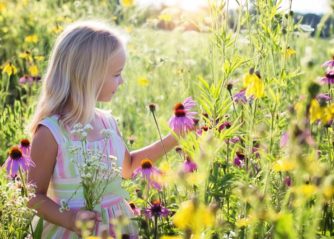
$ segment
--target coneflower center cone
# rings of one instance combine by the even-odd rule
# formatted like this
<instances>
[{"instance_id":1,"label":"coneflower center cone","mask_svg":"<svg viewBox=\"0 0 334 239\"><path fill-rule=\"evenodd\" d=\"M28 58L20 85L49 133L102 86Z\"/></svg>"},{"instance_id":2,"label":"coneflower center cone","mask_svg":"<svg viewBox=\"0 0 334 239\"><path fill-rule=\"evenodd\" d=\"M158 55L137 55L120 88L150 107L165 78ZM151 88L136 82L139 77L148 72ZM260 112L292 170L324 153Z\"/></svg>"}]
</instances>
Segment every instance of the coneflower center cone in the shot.
<instances>
[{"instance_id":1,"label":"coneflower center cone","mask_svg":"<svg viewBox=\"0 0 334 239\"><path fill-rule=\"evenodd\" d=\"M9 153L11 158L15 160L17 160L21 158L22 156L22 152L19 148L15 146L16 147L11 148L10 153Z\"/></svg>"},{"instance_id":2,"label":"coneflower center cone","mask_svg":"<svg viewBox=\"0 0 334 239\"><path fill-rule=\"evenodd\" d=\"M30 145L30 141L27 139L22 139L20 142L21 146L25 147L29 147Z\"/></svg>"},{"instance_id":3,"label":"coneflower center cone","mask_svg":"<svg viewBox=\"0 0 334 239\"><path fill-rule=\"evenodd\" d=\"M152 168L152 162L149 160L143 160L141 164L142 169L148 169Z\"/></svg>"},{"instance_id":4,"label":"coneflower center cone","mask_svg":"<svg viewBox=\"0 0 334 239\"><path fill-rule=\"evenodd\" d=\"M184 117L186 114L186 112L183 104L181 103L177 103L174 108L174 113L176 117Z\"/></svg>"}]
</instances>

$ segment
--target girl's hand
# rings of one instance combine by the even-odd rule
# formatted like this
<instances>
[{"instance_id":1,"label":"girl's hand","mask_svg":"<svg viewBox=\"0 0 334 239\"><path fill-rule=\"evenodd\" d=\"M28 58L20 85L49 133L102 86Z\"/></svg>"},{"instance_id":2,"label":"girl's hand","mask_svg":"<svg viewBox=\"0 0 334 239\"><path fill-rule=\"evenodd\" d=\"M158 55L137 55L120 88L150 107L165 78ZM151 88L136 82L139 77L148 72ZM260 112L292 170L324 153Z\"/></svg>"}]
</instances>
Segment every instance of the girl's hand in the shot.
<instances>
[{"instance_id":1,"label":"girl's hand","mask_svg":"<svg viewBox=\"0 0 334 239\"><path fill-rule=\"evenodd\" d=\"M95 227L97 223L102 221L101 217L98 212L79 209L81 210L73 210L72 212L71 225L70 229L80 236L82 236L83 233L91 235L93 234Z\"/></svg>"}]
</instances>

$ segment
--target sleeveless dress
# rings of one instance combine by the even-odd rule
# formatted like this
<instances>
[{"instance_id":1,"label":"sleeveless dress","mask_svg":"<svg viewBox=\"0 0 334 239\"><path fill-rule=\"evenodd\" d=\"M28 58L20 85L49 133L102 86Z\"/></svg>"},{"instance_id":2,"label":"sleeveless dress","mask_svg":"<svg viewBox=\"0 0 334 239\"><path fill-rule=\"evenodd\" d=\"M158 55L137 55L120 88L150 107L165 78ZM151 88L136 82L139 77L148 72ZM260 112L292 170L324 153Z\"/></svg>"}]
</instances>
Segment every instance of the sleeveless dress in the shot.
<instances>
[{"instance_id":1,"label":"sleeveless dress","mask_svg":"<svg viewBox=\"0 0 334 239\"><path fill-rule=\"evenodd\" d=\"M60 205L61 200L71 199L68 203L69 208L83 208L85 204L82 187L79 187L81 181L77 167L74 163L70 161L68 146L70 142L73 145L81 145L81 141L76 141L69 138L69 134L58 122L59 115L53 115L42 120L40 124L46 126L52 133L58 145L58 152L53 174L50 181L48 192L48 196L54 201ZM127 234L129 239L138 239L137 225L130 219L134 217L132 209L125 199L129 197L128 193L121 187L121 177L112 180L111 183L109 183L99 204L93 209L101 214L102 218L102 222L98 223L95 228L95 234L99 235L102 229L108 229L110 235L114 237L114 229L111 223L113 219L122 215L129 218L129 224L122 229L122 234ZM111 115L105 112L97 112L97 116L102 122L105 128L113 130L111 137L107 142L107 146L104 138L92 141L87 141L87 148L100 151L101 152L105 149L106 154L116 156L118 166L121 167L124 159L124 155L126 147L122 138L118 135L116 122ZM44 220L42 239L76 239L80 237L73 232ZM108 160L108 156L107 158L102 160Z\"/></svg>"}]
</instances>

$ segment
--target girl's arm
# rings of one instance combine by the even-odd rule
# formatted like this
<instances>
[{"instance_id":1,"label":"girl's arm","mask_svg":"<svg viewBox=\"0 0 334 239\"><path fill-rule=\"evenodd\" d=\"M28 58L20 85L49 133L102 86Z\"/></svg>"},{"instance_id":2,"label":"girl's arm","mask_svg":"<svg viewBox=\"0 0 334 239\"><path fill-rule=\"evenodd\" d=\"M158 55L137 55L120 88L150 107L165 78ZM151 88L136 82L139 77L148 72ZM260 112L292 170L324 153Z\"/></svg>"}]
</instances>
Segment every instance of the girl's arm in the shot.
<instances>
[{"instance_id":1,"label":"girl's arm","mask_svg":"<svg viewBox=\"0 0 334 239\"><path fill-rule=\"evenodd\" d=\"M76 220L93 220L91 221L99 220L97 213L81 210L72 210L61 212L59 210L60 206L47 196L47 192L50 180L53 173L57 155L58 147L57 143L48 128L44 126L40 126L37 130L33 138L31 148L31 159L35 162L35 167L30 167L28 178L29 182L36 185L35 194L36 196L30 200L28 206L37 210L37 214L44 219L52 223L65 228L69 230L74 231L78 234L81 233L79 228L76 228L75 223Z\"/></svg>"},{"instance_id":2,"label":"girl's arm","mask_svg":"<svg viewBox=\"0 0 334 239\"><path fill-rule=\"evenodd\" d=\"M35 167L31 167L29 171L28 180L36 186L35 192L36 196L30 200L29 207L36 209L39 216L48 221L55 224L66 228L70 230L74 229L70 227L73 225L74 216L72 211L66 211L62 213L59 210L60 206L53 201L47 196L47 192L50 180L53 173L54 166L56 161L58 146L56 142L48 128L44 126L40 126L36 132L33 138L31 148L31 159L35 162Z\"/></svg>"},{"instance_id":3,"label":"girl's arm","mask_svg":"<svg viewBox=\"0 0 334 239\"><path fill-rule=\"evenodd\" d=\"M57 143L48 128L44 126L40 126L37 130L33 138L31 148L31 159L35 162L35 167L31 167L29 171L28 180L36 186L35 192L36 196L29 201L29 207L33 208L37 210L37 214L44 219L54 224L61 226L70 230L74 230L72 227L74 223L73 222L75 218L73 211L66 211L62 213L59 210L60 206L52 200L47 196L47 192L50 180L52 175L56 160L58 147Z\"/></svg>"}]
</instances>

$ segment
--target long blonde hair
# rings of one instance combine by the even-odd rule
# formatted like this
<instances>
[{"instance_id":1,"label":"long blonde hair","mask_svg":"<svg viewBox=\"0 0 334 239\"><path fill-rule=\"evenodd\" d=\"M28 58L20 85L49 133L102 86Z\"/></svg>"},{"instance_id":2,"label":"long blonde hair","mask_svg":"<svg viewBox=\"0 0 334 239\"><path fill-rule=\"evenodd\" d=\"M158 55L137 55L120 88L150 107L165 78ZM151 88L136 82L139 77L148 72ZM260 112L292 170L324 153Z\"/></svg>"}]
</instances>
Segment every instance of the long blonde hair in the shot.
<instances>
[{"instance_id":1,"label":"long blonde hair","mask_svg":"<svg viewBox=\"0 0 334 239\"><path fill-rule=\"evenodd\" d=\"M113 56L123 45L122 41L111 27L100 21L78 21L68 26L59 36L56 41L49 59L48 67L43 82L41 94L38 102L36 110L28 127L28 132L33 135L36 131L39 123L43 118L59 113L62 125L72 125L79 122L84 123L88 123L94 116L94 111L98 96L102 88L104 80L106 76L108 67ZM69 107L69 112L63 112L65 106Z\"/></svg>"}]
</instances>

